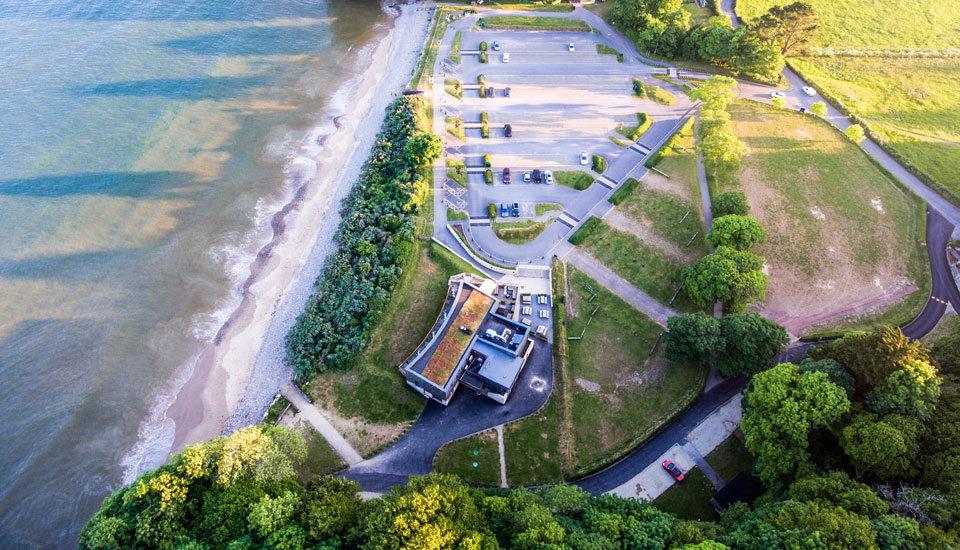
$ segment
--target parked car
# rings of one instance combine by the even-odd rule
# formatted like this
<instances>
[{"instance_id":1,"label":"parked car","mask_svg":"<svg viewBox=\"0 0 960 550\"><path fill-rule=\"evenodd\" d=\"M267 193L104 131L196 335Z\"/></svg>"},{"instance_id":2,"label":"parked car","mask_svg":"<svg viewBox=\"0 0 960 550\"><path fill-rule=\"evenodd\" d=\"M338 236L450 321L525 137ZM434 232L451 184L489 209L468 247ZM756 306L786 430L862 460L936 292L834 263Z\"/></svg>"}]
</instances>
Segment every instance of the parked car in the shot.
<instances>
[{"instance_id":1,"label":"parked car","mask_svg":"<svg viewBox=\"0 0 960 550\"><path fill-rule=\"evenodd\" d=\"M530 172L526 171L523 174L523 183L531 183L532 180Z\"/></svg>"},{"instance_id":2,"label":"parked car","mask_svg":"<svg viewBox=\"0 0 960 550\"><path fill-rule=\"evenodd\" d=\"M505 138L506 137L512 137L512 127L510 124L506 124L503 129Z\"/></svg>"},{"instance_id":3,"label":"parked car","mask_svg":"<svg viewBox=\"0 0 960 550\"><path fill-rule=\"evenodd\" d=\"M532 175L534 184L535 183L542 183L542 175L540 170L538 169L534 169Z\"/></svg>"},{"instance_id":4,"label":"parked car","mask_svg":"<svg viewBox=\"0 0 960 550\"><path fill-rule=\"evenodd\" d=\"M509 63L510 60L509 53L504 53L502 56L502 62L505 63Z\"/></svg>"},{"instance_id":5,"label":"parked car","mask_svg":"<svg viewBox=\"0 0 960 550\"><path fill-rule=\"evenodd\" d=\"M684 475L677 466L670 461L667 460L662 463L664 469L678 481L682 481L684 479Z\"/></svg>"},{"instance_id":6,"label":"parked car","mask_svg":"<svg viewBox=\"0 0 960 550\"><path fill-rule=\"evenodd\" d=\"M501 203L500 206L500 217L509 217L510 213L509 206L505 203Z\"/></svg>"},{"instance_id":7,"label":"parked car","mask_svg":"<svg viewBox=\"0 0 960 550\"><path fill-rule=\"evenodd\" d=\"M803 86L802 89L803 93L809 96L816 96L817 93L815 89L809 86Z\"/></svg>"},{"instance_id":8,"label":"parked car","mask_svg":"<svg viewBox=\"0 0 960 550\"><path fill-rule=\"evenodd\" d=\"M492 45L492 49L495 51L500 51L500 45L499 41L494 41Z\"/></svg>"},{"instance_id":9,"label":"parked car","mask_svg":"<svg viewBox=\"0 0 960 550\"><path fill-rule=\"evenodd\" d=\"M552 171L545 171L544 174L545 183L548 184L553 184L554 182Z\"/></svg>"},{"instance_id":10,"label":"parked car","mask_svg":"<svg viewBox=\"0 0 960 550\"><path fill-rule=\"evenodd\" d=\"M504 90L504 97L510 97L511 88L507 87Z\"/></svg>"},{"instance_id":11,"label":"parked car","mask_svg":"<svg viewBox=\"0 0 960 550\"><path fill-rule=\"evenodd\" d=\"M519 207L519 203L515 202L512 207L512 213L513 217L519 217L520 213Z\"/></svg>"},{"instance_id":12,"label":"parked car","mask_svg":"<svg viewBox=\"0 0 960 550\"><path fill-rule=\"evenodd\" d=\"M587 152L586 153L585 151L580 153L580 164L583 165L587 165L589 161L589 158Z\"/></svg>"},{"instance_id":13,"label":"parked car","mask_svg":"<svg viewBox=\"0 0 960 550\"><path fill-rule=\"evenodd\" d=\"M509 168L503 168L502 180L504 184L510 184L511 182L511 173Z\"/></svg>"},{"instance_id":14,"label":"parked car","mask_svg":"<svg viewBox=\"0 0 960 550\"><path fill-rule=\"evenodd\" d=\"M774 99L783 99L785 98L785 94L783 92L779 91L775 91L771 92L770 97Z\"/></svg>"},{"instance_id":15,"label":"parked car","mask_svg":"<svg viewBox=\"0 0 960 550\"><path fill-rule=\"evenodd\" d=\"M569 52L573 52L575 51L575 47L573 43L571 42L572 43L568 43L568 50Z\"/></svg>"},{"instance_id":16,"label":"parked car","mask_svg":"<svg viewBox=\"0 0 960 550\"><path fill-rule=\"evenodd\" d=\"M495 97L495 90L493 87L490 87L486 88L486 94L487 98L491 98Z\"/></svg>"}]
</instances>

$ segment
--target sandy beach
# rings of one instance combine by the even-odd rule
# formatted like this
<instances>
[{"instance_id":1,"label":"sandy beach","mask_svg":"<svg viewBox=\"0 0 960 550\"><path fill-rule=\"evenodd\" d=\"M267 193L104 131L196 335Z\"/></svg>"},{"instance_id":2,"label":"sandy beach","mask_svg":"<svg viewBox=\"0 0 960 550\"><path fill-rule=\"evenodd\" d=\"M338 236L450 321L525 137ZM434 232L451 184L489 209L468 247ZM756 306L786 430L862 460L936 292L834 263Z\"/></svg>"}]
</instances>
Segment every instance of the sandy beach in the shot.
<instances>
[{"instance_id":1,"label":"sandy beach","mask_svg":"<svg viewBox=\"0 0 960 550\"><path fill-rule=\"evenodd\" d=\"M331 115L330 133L305 136L301 151L319 150L312 176L296 190L292 201L275 214L272 220L273 239L261 249L243 286L242 302L220 329L215 339L201 350L194 363L180 374L182 386L161 421L172 429L172 453L188 445L259 421L284 380L292 378L292 370L284 365L284 337L300 313L327 256L334 249L333 236L340 221L337 207L352 187L381 127L386 106L405 88L413 72L429 26L430 11L413 5L400 8L385 8L392 16L380 39L369 45L360 57L369 63L365 71L338 91L349 94L346 111ZM143 462L141 471L154 465Z\"/></svg>"}]
</instances>

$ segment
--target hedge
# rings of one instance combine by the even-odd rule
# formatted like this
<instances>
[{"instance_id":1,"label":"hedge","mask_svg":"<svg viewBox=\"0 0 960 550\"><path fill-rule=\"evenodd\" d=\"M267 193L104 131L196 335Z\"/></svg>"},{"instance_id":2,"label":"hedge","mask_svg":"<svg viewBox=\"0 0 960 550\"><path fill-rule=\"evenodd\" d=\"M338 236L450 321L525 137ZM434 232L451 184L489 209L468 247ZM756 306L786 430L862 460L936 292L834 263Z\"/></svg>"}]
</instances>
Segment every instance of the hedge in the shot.
<instances>
[{"instance_id":1,"label":"hedge","mask_svg":"<svg viewBox=\"0 0 960 550\"><path fill-rule=\"evenodd\" d=\"M487 208L488 212L488 217L492 220L494 220L497 216L497 205L493 203L489 203Z\"/></svg>"},{"instance_id":2,"label":"hedge","mask_svg":"<svg viewBox=\"0 0 960 550\"><path fill-rule=\"evenodd\" d=\"M484 86L485 84L485 75L483 74L479 74L477 78L477 82L480 86Z\"/></svg>"},{"instance_id":3,"label":"hedge","mask_svg":"<svg viewBox=\"0 0 960 550\"><path fill-rule=\"evenodd\" d=\"M482 63L488 63L488 54L485 52L481 52L479 56L479 62Z\"/></svg>"},{"instance_id":4,"label":"hedge","mask_svg":"<svg viewBox=\"0 0 960 550\"><path fill-rule=\"evenodd\" d=\"M428 191L428 185L404 150L408 139L422 132L418 124L426 107L425 99L414 96L397 98L388 108L382 129L350 195L343 202L340 224L334 237L338 248L328 258L302 313L285 338L286 363L294 368L298 380L327 369L344 365L365 348L371 330L390 301L392 292L411 256L416 234L416 218Z\"/></svg>"},{"instance_id":5,"label":"hedge","mask_svg":"<svg viewBox=\"0 0 960 550\"><path fill-rule=\"evenodd\" d=\"M630 178L625 182L609 197L608 201L614 205L618 205L629 196L632 191L636 188L639 183L635 178Z\"/></svg>"},{"instance_id":6,"label":"hedge","mask_svg":"<svg viewBox=\"0 0 960 550\"><path fill-rule=\"evenodd\" d=\"M691 130L694 123L694 117L690 116L687 120L669 139L648 158L644 165L649 168L655 167L662 159L665 151L672 148L677 141Z\"/></svg>"},{"instance_id":7,"label":"hedge","mask_svg":"<svg viewBox=\"0 0 960 550\"><path fill-rule=\"evenodd\" d=\"M488 125L485 123L481 125L481 137L485 139L490 137L489 136L489 129Z\"/></svg>"},{"instance_id":8,"label":"hedge","mask_svg":"<svg viewBox=\"0 0 960 550\"><path fill-rule=\"evenodd\" d=\"M595 216L592 216L582 224L568 239L569 242L575 246L581 244L592 234L598 229L601 223L601 219Z\"/></svg>"},{"instance_id":9,"label":"hedge","mask_svg":"<svg viewBox=\"0 0 960 550\"><path fill-rule=\"evenodd\" d=\"M606 170L607 166L607 162L605 158L599 155L592 155L592 168L596 173L602 174Z\"/></svg>"},{"instance_id":10,"label":"hedge","mask_svg":"<svg viewBox=\"0 0 960 550\"><path fill-rule=\"evenodd\" d=\"M483 125L488 123L488 116L487 112L481 112L480 117L480 121Z\"/></svg>"},{"instance_id":11,"label":"hedge","mask_svg":"<svg viewBox=\"0 0 960 550\"><path fill-rule=\"evenodd\" d=\"M478 89L480 98L485 98L486 96L486 89L484 86L480 86Z\"/></svg>"},{"instance_id":12,"label":"hedge","mask_svg":"<svg viewBox=\"0 0 960 550\"><path fill-rule=\"evenodd\" d=\"M484 52L486 52L488 50L488 46L486 42L485 41L481 41L479 45L479 51Z\"/></svg>"},{"instance_id":13,"label":"hedge","mask_svg":"<svg viewBox=\"0 0 960 550\"><path fill-rule=\"evenodd\" d=\"M491 185L493 184L493 172L491 169L487 169L484 173L485 181L486 184Z\"/></svg>"}]
</instances>

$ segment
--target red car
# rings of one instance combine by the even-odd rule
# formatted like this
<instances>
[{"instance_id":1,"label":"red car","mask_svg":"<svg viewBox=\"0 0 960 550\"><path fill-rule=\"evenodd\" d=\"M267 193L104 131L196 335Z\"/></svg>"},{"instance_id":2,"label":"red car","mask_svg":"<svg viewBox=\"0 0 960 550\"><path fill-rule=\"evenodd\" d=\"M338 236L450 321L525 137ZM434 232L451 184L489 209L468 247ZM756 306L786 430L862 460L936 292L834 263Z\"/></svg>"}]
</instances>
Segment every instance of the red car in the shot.
<instances>
[{"instance_id":1,"label":"red car","mask_svg":"<svg viewBox=\"0 0 960 550\"><path fill-rule=\"evenodd\" d=\"M504 168L502 177L504 185L505 184L510 184L511 182L511 173L509 168Z\"/></svg>"},{"instance_id":2,"label":"red car","mask_svg":"<svg viewBox=\"0 0 960 550\"><path fill-rule=\"evenodd\" d=\"M675 478L678 482L684 480L684 475L677 466L667 459L662 465L665 470Z\"/></svg>"}]
</instances>

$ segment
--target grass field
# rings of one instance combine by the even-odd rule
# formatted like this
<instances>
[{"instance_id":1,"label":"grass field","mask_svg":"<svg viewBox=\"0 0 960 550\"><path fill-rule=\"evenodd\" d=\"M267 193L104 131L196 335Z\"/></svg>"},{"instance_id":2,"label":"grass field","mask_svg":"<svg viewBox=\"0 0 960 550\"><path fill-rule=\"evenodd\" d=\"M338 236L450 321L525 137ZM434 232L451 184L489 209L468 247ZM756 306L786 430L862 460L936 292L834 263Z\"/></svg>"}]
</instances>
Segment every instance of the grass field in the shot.
<instances>
[{"instance_id":1,"label":"grass field","mask_svg":"<svg viewBox=\"0 0 960 550\"><path fill-rule=\"evenodd\" d=\"M468 178L465 163L448 158L446 159L447 173L447 177L455 182L464 188L468 188Z\"/></svg>"},{"instance_id":2,"label":"grass field","mask_svg":"<svg viewBox=\"0 0 960 550\"><path fill-rule=\"evenodd\" d=\"M502 240L510 244L523 244L531 241L541 234L548 224L547 222L538 222L530 220L519 222L494 222L492 225L494 233Z\"/></svg>"},{"instance_id":3,"label":"grass field","mask_svg":"<svg viewBox=\"0 0 960 550\"><path fill-rule=\"evenodd\" d=\"M675 514L681 518L689 520L716 521L720 519L713 508L709 501L715 492L715 488L699 468L694 468L685 473L684 480L675 484L653 501L658 509Z\"/></svg>"},{"instance_id":4,"label":"grass field","mask_svg":"<svg viewBox=\"0 0 960 550\"><path fill-rule=\"evenodd\" d=\"M450 276L471 270L470 266L434 242L416 241L417 255L397 285L391 304L372 333L369 343L349 370L327 371L316 376L310 386L310 394L320 406L341 418L356 424L355 433L345 433L349 441L359 440L363 449L372 450L403 431L406 423L414 421L424 406L424 399L407 386L397 367L420 343L432 326L442 306Z\"/></svg>"},{"instance_id":5,"label":"grass field","mask_svg":"<svg viewBox=\"0 0 960 550\"><path fill-rule=\"evenodd\" d=\"M467 213L455 210L447 206L447 219L450 221L464 221L469 219L469 215Z\"/></svg>"},{"instance_id":6,"label":"grass field","mask_svg":"<svg viewBox=\"0 0 960 550\"><path fill-rule=\"evenodd\" d=\"M928 292L926 253L920 245L925 231L924 205L885 176L858 147L819 118L739 100L730 105L732 129L750 148L731 187L745 191L752 214L768 230L767 242L753 249L765 258L770 280L764 311L795 335L839 317L860 315L859 323L870 326L881 321L892 322L889 314L882 319L872 316L900 301L892 315L907 320L920 310ZM911 286L921 289L910 294Z\"/></svg>"},{"instance_id":7,"label":"grass field","mask_svg":"<svg viewBox=\"0 0 960 550\"><path fill-rule=\"evenodd\" d=\"M323 437L309 424L304 423L300 428L306 443L307 455L304 461L296 468L298 480L304 485L313 479L336 472L346 467L346 464Z\"/></svg>"},{"instance_id":8,"label":"grass field","mask_svg":"<svg viewBox=\"0 0 960 550\"><path fill-rule=\"evenodd\" d=\"M548 212L555 211L562 211L562 205L555 203L537 203L535 206L535 211L537 216L540 216Z\"/></svg>"},{"instance_id":9,"label":"grass field","mask_svg":"<svg viewBox=\"0 0 960 550\"><path fill-rule=\"evenodd\" d=\"M793 61L803 73L863 119L874 131L915 165L956 195L960 195L960 96L954 92L960 87L960 60L952 58L816 57L799 59Z\"/></svg>"},{"instance_id":10,"label":"grass field","mask_svg":"<svg viewBox=\"0 0 960 550\"><path fill-rule=\"evenodd\" d=\"M540 485L561 482L561 460L559 447L560 433L559 424L558 397L554 393L543 408L533 415L504 427L504 454L507 476L507 481L510 486L527 485Z\"/></svg>"},{"instance_id":11,"label":"grass field","mask_svg":"<svg viewBox=\"0 0 960 550\"><path fill-rule=\"evenodd\" d=\"M564 31L591 31L591 27L586 23L580 20L552 17L526 16L493 16L484 18L485 28L492 29L510 29L533 30Z\"/></svg>"},{"instance_id":12,"label":"grass field","mask_svg":"<svg viewBox=\"0 0 960 550\"><path fill-rule=\"evenodd\" d=\"M650 431L672 413L685 406L700 391L701 367L693 365L671 363L662 358L662 347L648 359L648 354L662 329L650 319L579 271L568 265L567 326L568 336L579 336L586 326L582 340L568 341L568 377L571 383L566 390L572 402L572 455L582 471L638 444L642 439L651 435ZM597 291L597 297L591 301L586 285Z\"/></svg>"},{"instance_id":13,"label":"grass field","mask_svg":"<svg viewBox=\"0 0 960 550\"><path fill-rule=\"evenodd\" d=\"M960 41L960 12L954 3L926 0L807 0L814 8L819 18L820 30L816 42L819 46L832 47L898 49L923 48L954 48ZM786 0L737 0L736 5L738 16L745 22L763 14L773 5L791 3Z\"/></svg>"},{"instance_id":14,"label":"grass field","mask_svg":"<svg viewBox=\"0 0 960 550\"><path fill-rule=\"evenodd\" d=\"M739 473L751 474L755 459L745 448L742 442L735 435L731 435L704 458L723 480L724 482L728 482Z\"/></svg>"},{"instance_id":15,"label":"grass field","mask_svg":"<svg viewBox=\"0 0 960 550\"><path fill-rule=\"evenodd\" d=\"M434 467L437 472L443 473L456 474L464 481L471 484L491 486L500 486L500 462L498 444L498 433L494 430L490 430L448 443L438 451L434 461Z\"/></svg>"},{"instance_id":16,"label":"grass field","mask_svg":"<svg viewBox=\"0 0 960 550\"><path fill-rule=\"evenodd\" d=\"M445 119L446 128L448 133L461 141L465 141L465 132L462 120L458 118L446 116Z\"/></svg>"},{"instance_id":17,"label":"grass field","mask_svg":"<svg viewBox=\"0 0 960 550\"><path fill-rule=\"evenodd\" d=\"M563 185L574 189L580 191L588 189L594 183L594 178L590 173L579 171L558 171L554 173L556 184Z\"/></svg>"}]
</instances>

